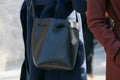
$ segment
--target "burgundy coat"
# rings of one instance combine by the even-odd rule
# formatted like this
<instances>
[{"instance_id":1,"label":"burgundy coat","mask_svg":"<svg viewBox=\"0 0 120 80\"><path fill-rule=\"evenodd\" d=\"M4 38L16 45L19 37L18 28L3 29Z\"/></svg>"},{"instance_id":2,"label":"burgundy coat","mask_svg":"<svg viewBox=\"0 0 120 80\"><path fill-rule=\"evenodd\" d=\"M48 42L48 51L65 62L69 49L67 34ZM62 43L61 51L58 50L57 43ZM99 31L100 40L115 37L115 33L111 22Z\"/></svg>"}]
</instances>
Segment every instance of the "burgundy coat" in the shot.
<instances>
[{"instance_id":1,"label":"burgundy coat","mask_svg":"<svg viewBox=\"0 0 120 80\"><path fill-rule=\"evenodd\" d=\"M91 30L95 37L103 46L106 52L107 56L107 61L106 80L120 80L120 50L119 53L116 57L116 55L117 53L120 48L120 0L108 0L108 3L107 1L106 3L107 0L87 0L87 19L90 30ZM104 16L106 11L107 10L110 16L114 21L113 29L109 29L107 24L105 22L105 16Z\"/></svg>"}]
</instances>

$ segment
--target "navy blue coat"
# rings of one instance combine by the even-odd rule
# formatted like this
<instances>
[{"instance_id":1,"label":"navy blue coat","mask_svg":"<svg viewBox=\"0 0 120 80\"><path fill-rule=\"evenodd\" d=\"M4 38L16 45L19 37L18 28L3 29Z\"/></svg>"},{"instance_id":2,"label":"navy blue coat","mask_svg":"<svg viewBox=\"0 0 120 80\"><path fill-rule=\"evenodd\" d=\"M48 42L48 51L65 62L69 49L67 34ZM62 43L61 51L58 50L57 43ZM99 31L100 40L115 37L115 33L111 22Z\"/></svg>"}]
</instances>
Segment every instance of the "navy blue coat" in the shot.
<instances>
[{"instance_id":1,"label":"navy blue coat","mask_svg":"<svg viewBox=\"0 0 120 80\"><path fill-rule=\"evenodd\" d=\"M21 71L21 75L20 80L86 80L86 70L84 62L85 62L85 55L83 43L80 40L79 48L78 52L77 59L75 66L75 68L71 71L51 71L39 69L35 67L32 59L31 48L31 34L33 21L31 8L29 9L27 9L27 5L28 7L30 6L29 2L30 4L29 0L25 0L22 6L21 11L20 17L23 30L23 37L25 45L25 58ZM72 1L67 0L63 0L64 2L64 7L62 7L62 5L61 4L57 6L57 5L51 2L55 0L34 0L35 4L35 13L37 17L55 17L66 18L72 11L74 9L81 13L82 14L84 14L86 10L86 1L84 0L70 0ZM61 13L58 13L58 11L53 10L54 9L57 7L63 8L58 10L62 10ZM53 6L51 10L49 12L48 8L51 6ZM64 15L61 16L62 12ZM58 0L61 2L62 0ZM66 13L63 13L64 12Z\"/></svg>"}]
</instances>

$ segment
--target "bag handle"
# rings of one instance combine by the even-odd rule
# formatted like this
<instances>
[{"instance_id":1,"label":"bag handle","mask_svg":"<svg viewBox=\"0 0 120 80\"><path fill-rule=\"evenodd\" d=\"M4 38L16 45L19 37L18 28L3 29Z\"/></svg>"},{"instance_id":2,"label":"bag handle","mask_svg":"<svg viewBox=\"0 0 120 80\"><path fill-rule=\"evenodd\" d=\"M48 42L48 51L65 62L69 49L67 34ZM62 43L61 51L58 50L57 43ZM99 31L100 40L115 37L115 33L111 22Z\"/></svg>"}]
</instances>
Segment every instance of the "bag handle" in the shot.
<instances>
[{"instance_id":1,"label":"bag handle","mask_svg":"<svg viewBox=\"0 0 120 80\"><path fill-rule=\"evenodd\" d=\"M36 18L35 11L34 1L32 0L30 0L30 7L28 8L32 8L32 15L33 19Z\"/></svg>"}]
</instances>

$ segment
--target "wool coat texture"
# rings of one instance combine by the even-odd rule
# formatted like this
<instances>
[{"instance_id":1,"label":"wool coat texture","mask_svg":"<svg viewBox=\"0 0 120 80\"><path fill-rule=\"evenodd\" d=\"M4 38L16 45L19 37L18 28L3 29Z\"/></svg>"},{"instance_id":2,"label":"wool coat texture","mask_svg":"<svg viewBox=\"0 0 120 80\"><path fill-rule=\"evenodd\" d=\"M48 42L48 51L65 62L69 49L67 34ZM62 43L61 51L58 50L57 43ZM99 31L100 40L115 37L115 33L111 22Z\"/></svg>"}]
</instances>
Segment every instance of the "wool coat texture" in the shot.
<instances>
[{"instance_id":1,"label":"wool coat texture","mask_svg":"<svg viewBox=\"0 0 120 80\"><path fill-rule=\"evenodd\" d=\"M87 3L87 17L88 25L90 26L88 26L90 30L91 30L95 37L103 46L106 52L107 59L106 62L106 80L120 80L120 75L119 77L120 71L120 6L119 4L120 0L88 0ZM107 11L110 17L111 19L112 17L113 23L112 28L109 28L109 24L108 26L105 22L105 16L104 16L106 11Z\"/></svg>"}]
</instances>

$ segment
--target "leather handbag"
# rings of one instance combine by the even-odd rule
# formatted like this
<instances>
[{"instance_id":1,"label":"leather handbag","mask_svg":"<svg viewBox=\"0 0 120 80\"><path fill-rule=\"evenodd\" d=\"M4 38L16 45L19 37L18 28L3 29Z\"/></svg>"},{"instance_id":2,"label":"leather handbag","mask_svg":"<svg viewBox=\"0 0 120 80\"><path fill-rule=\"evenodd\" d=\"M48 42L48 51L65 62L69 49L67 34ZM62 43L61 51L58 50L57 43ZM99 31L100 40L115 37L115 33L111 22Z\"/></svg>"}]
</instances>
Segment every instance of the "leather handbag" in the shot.
<instances>
[{"instance_id":1,"label":"leather handbag","mask_svg":"<svg viewBox=\"0 0 120 80\"><path fill-rule=\"evenodd\" d=\"M31 43L32 49L32 53L33 61L36 67L41 68L39 69L54 70L72 70L74 68L76 60L78 50L79 42L79 35L78 22L74 22L69 20L70 19L66 19L50 18L33 18L34 20L32 32ZM32 8L33 10L31 11L34 11L34 5L32 1ZM34 15L34 12L33 13Z\"/></svg>"}]
</instances>

